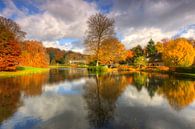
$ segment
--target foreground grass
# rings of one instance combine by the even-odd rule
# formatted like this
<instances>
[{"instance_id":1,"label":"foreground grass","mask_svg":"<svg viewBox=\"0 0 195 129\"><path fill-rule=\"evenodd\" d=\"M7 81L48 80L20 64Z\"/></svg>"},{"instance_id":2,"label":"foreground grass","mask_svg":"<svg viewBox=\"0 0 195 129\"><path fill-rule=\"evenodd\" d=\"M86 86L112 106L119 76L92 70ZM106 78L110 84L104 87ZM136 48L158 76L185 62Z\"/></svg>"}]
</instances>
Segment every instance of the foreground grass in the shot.
<instances>
[{"instance_id":1,"label":"foreground grass","mask_svg":"<svg viewBox=\"0 0 195 129\"><path fill-rule=\"evenodd\" d=\"M49 71L49 68L42 68L28 67L17 67L17 70L13 72L9 72L5 71L6 72L0 72L0 77L11 77L24 75L37 73Z\"/></svg>"}]
</instances>

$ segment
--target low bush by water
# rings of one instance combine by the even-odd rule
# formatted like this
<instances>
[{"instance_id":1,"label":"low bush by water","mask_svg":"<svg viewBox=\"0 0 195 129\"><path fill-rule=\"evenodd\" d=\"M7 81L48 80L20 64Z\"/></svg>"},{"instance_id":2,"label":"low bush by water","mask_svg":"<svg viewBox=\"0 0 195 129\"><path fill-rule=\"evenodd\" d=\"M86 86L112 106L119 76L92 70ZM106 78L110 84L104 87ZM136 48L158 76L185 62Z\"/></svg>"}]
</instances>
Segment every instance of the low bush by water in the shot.
<instances>
[{"instance_id":1,"label":"low bush by water","mask_svg":"<svg viewBox=\"0 0 195 129\"><path fill-rule=\"evenodd\" d=\"M89 66L88 69L89 71L94 72L104 72L108 70L108 67L106 66Z\"/></svg>"}]
</instances>

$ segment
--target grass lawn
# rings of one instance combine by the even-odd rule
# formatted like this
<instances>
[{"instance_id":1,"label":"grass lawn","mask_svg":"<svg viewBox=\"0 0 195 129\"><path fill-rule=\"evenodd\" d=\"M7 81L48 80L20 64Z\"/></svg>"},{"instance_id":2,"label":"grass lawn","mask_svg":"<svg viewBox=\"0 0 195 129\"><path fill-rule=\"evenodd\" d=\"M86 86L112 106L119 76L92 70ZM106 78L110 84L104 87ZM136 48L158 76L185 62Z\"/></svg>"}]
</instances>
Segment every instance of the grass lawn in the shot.
<instances>
[{"instance_id":1,"label":"grass lawn","mask_svg":"<svg viewBox=\"0 0 195 129\"><path fill-rule=\"evenodd\" d=\"M44 72L49 70L49 68L42 68L28 67L17 67L17 70L12 72L8 72L6 71L0 72L0 77L11 77L24 75L36 73Z\"/></svg>"}]
</instances>

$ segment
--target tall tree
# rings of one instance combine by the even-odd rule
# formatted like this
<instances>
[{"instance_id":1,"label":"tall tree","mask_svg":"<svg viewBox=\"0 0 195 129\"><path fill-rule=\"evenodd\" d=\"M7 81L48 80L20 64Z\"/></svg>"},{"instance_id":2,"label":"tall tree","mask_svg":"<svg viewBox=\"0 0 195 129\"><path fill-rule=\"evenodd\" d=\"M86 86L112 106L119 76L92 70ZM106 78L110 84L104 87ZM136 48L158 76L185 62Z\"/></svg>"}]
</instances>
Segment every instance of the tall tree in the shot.
<instances>
[{"instance_id":1,"label":"tall tree","mask_svg":"<svg viewBox=\"0 0 195 129\"><path fill-rule=\"evenodd\" d=\"M94 59L98 62L96 64L98 67L99 59L100 49L102 45L103 41L109 38L114 36L114 20L107 17L107 16L100 13L96 13L98 14L93 15L89 18L87 23L88 23L87 37L85 42L86 48L86 49L90 54L94 55Z\"/></svg>"},{"instance_id":2,"label":"tall tree","mask_svg":"<svg viewBox=\"0 0 195 129\"><path fill-rule=\"evenodd\" d=\"M5 18L1 16L0 17L0 26L3 27L10 32L14 34L14 37L18 40L23 39L25 37L26 33L27 32L22 31L19 25L10 19Z\"/></svg>"},{"instance_id":3,"label":"tall tree","mask_svg":"<svg viewBox=\"0 0 195 129\"><path fill-rule=\"evenodd\" d=\"M150 40L147 45L146 50L148 58L149 57L153 56L156 52L155 45L154 41L151 39Z\"/></svg>"},{"instance_id":4,"label":"tall tree","mask_svg":"<svg viewBox=\"0 0 195 129\"><path fill-rule=\"evenodd\" d=\"M20 53L21 53L19 44L18 42L25 36L25 32L21 31L20 27L13 21L9 19L3 18L5 17L0 17L0 71L11 71L16 70L16 67L19 63L19 57Z\"/></svg>"}]
</instances>

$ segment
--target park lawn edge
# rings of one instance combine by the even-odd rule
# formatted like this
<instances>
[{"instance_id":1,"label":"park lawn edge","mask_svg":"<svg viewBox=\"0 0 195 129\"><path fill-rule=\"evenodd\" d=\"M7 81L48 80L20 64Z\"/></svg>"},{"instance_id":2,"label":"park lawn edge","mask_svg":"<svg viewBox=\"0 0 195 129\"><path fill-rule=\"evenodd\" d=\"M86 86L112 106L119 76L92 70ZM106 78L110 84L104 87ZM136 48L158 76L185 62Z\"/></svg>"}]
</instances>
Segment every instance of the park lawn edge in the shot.
<instances>
[{"instance_id":1,"label":"park lawn edge","mask_svg":"<svg viewBox=\"0 0 195 129\"><path fill-rule=\"evenodd\" d=\"M49 68L39 68L33 67L19 66L21 67L17 67L17 70L12 72L4 71L0 72L0 77L12 77L26 75L38 73L47 72L49 71Z\"/></svg>"}]
</instances>

